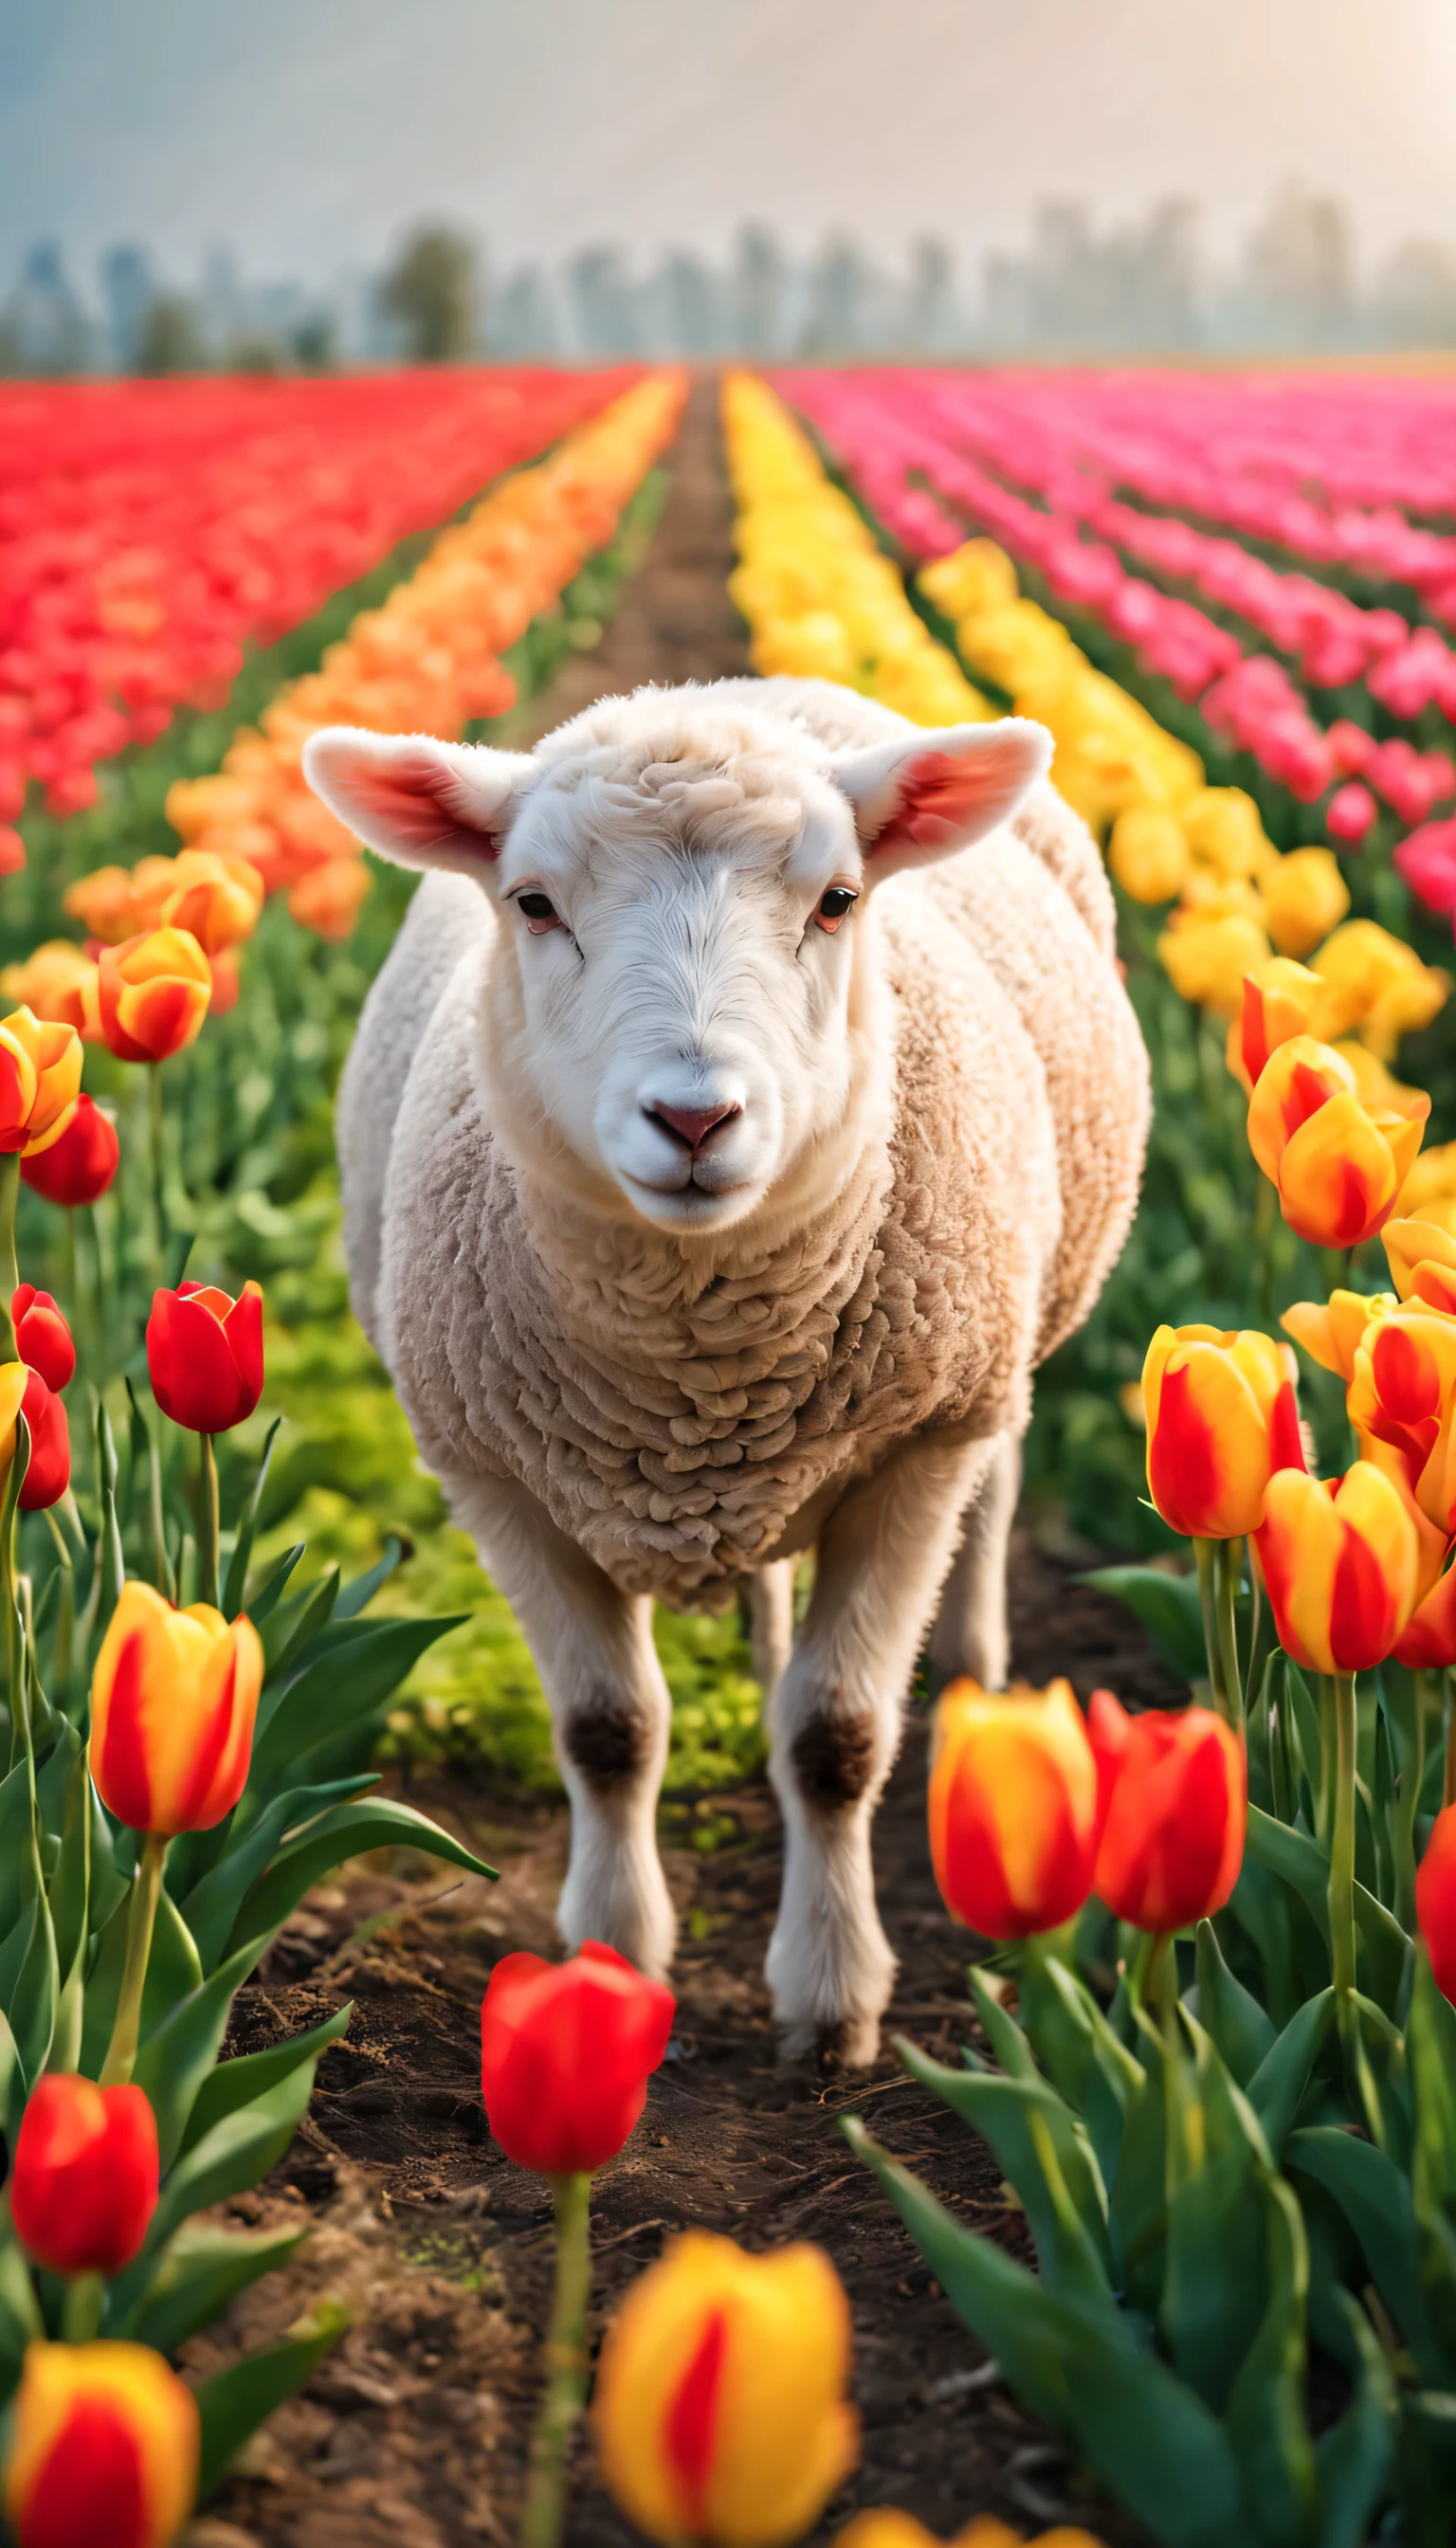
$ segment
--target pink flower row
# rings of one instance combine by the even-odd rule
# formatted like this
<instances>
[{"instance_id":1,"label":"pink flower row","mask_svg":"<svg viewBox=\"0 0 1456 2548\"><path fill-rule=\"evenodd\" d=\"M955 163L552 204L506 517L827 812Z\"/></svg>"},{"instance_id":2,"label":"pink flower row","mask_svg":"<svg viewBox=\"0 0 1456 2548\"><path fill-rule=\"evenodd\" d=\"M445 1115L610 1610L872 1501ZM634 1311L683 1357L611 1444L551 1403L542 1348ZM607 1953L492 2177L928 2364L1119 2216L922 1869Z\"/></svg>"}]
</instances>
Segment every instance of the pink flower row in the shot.
<instances>
[{"instance_id":1,"label":"pink flower row","mask_svg":"<svg viewBox=\"0 0 1456 2548\"><path fill-rule=\"evenodd\" d=\"M373 377L286 382L235 378L0 387L0 825L19 816L30 779L45 785L48 810L62 816L94 801L94 765L164 730L177 704L223 705L250 639L267 645L382 560L403 537L442 522L498 473L530 457L617 393L631 376L431 370Z\"/></svg>"}]
</instances>

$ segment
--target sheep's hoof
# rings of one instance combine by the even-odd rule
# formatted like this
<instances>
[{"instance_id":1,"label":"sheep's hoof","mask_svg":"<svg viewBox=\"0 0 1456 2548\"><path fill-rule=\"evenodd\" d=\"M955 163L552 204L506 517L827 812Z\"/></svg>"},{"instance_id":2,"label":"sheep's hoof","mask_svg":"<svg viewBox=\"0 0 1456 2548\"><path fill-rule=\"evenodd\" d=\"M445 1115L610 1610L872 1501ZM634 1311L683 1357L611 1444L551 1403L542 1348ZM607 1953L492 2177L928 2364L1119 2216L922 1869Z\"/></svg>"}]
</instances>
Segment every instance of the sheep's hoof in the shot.
<instances>
[{"instance_id":1,"label":"sheep's hoof","mask_svg":"<svg viewBox=\"0 0 1456 2548\"><path fill-rule=\"evenodd\" d=\"M780 2028L777 2038L777 2055L781 2064L799 2066L811 2064L822 2070L843 2071L864 2069L874 2065L879 2053L880 2028L878 2015L849 2016L833 2022L813 2022Z\"/></svg>"}]
</instances>

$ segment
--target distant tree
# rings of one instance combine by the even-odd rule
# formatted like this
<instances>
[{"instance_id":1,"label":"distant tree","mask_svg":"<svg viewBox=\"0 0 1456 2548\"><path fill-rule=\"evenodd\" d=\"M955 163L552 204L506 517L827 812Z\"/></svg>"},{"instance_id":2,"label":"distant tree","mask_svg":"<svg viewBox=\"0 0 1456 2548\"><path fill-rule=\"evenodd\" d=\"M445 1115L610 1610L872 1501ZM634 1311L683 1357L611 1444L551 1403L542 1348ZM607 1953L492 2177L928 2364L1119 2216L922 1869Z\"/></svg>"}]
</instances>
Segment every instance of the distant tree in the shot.
<instances>
[{"instance_id":1,"label":"distant tree","mask_svg":"<svg viewBox=\"0 0 1456 2548\"><path fill-rule=\"evenodd\" d=\"M656 286L662 313L662 335L669 351L689 355L705 355L721 347L723 332L723 296L721 279L702 257L689 251L680 251L665 257Z\"/></svg>"},{"instance_id":2,"label":"distant tree","mask_svg":"<svg viewBox=\"0 0 1456 2548\"><path fill-rule=\"evenodd\" d=\"M568 278L577 318L578 331L584 351L611 356L633 355L642 349L643 335L641 298L618 247L596 244L581 251L568 263Z\"/></svg>"},{"instance_id":3,"label":"distant tree","mask_svg":"<svg viewBox=\"0 0 1456 2548\"><path fill-rule=\"evenodd\" d=\"M947 241L935 235L922 235L913 241L910 253L910 275L899 332L903 352L918 356L946 355L957 349L962 330L956 290L954 254Z\"/></svg>"},{"instance_id":4,"label":"distant tree","mask_svg":"<svg viewBox=\"0 0 1456 2548\"><path fill-rule=\"evenodd\" d=\"M164 377L207 369L208 361L206 341L193 304L181 295L163 293L154 297L145 311L138 330L135 368L140 377Z\"/></svg>"},{"instance_id":5,"label":"distant tree","mask_svg":"<svg viewBox=\"0 0 1456 2548\"><path fill-rule=\"evenodd\" d=\"M1406 240L1395 249L1379 275L1371 311L1376 331L1385 342L1404 348L1447 347L1456 342L1456 244L1431 238L1417 237Z\"/></svg>"},{"instance_id":6,"label":"distant tree","mask_svg":"<svg viewBox=\"0 0 1456 2548\"><path fill-rule=\"evenodd\" d=\"M560 335L551 284L539 265L527 265L511 276L500 292L489 340L496 358L511 361L554 360L560 353Z\"/></svg>"},{"instance_id":7,"label":"distant tree","mask_svg":"<svg viewBox=\"0 0 1456 2548\"><path fill-rule=\"evenodd\" d=\"M878 315L883 295L879 280L858 239L840 233L827 240L815 267L810 271L800 346L802 353L814 359L833 359L870 349L876 340Z\"/></svg>"},{"instance_id":8,"label":"distant tree","mask_svg":"<svg viewBox=\"0 0 1456 2548\"><path fill-rule=\"evenodd\" d=\"M1317 195L1300 186L1290 186L1276 200L1245 245L1239 299L1244 329L1251 341L1293 351L1321 349L1347 341L1354 310L1353 246L1348 212L1337 198Z\"/></svg>"},{"instance_id":9,"label":"distant tree","mask_svg":"<svg viewBox=\"0 0 1456 2548\"><path fill-rule=\"evenodd\" d=\"M732 286L736 308L736 343L746 355L769 356L784 350L789 274L786 254L775 232L765 224L748 224L737 233Z\"/></svg>"},{"instance_id":10,"label":"distant tree","mask_svg":"<svg viewBox=\"0 0 1456 2548\"><path fill-rule=\"evenodd\" d=\"M124 374L136 371L142 329L157 288L149 258L143 249L134 244L120 244L105 251L100 264L100 287L106 321L109 359L114 369Z\"/></svg>"},{"instance_id":11,"label":"distant tree","mask_svg":"<svg viewBox=\"0 0 1456 2548\"><path fill-rule=\"evenodd\" d=\"M428 225L411 231L381 281L380 296L384 311L400 326L410 358L428 364L469 358L478 348L477 318L478 293L476 248L468 236L443 225Z\"/></svg>"}]
</instances>

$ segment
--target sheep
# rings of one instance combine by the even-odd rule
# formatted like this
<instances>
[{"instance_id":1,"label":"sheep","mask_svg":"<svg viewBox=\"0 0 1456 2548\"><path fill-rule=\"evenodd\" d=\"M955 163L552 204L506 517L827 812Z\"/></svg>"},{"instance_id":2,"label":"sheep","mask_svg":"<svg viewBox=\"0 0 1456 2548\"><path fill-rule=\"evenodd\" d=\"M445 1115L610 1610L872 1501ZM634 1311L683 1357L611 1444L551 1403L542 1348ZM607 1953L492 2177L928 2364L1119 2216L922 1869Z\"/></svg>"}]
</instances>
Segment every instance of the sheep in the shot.
<instances>
[{"instance_id":1,"label":"sheep","mask_svg":"<svg viewBox=\"0 0 1456 2548\"><path fill-rule=\"evenodd\" d=\"M1088 1315L1136 1208L1149 1111L1146 1053L1115 960L1113 903L1091 834L1046 782L1050 738L1020 718L928 731L837 684L775 677L604 698L526 754L332 727L306 746L305 775L326 804L383 857L428 870L367 1002L339 1091L337 1128L352 1304L393 1376L420 1452L522 1625L547 1693L573 1829L558 1924L568 1945L602 1939L651 1975L669 1970L676 1925L654 1833L671 1705L651 1634L652 1605L724 1607L747 1587L786 1857L766 1972L782 2052L871 2061L896 1966L874 1901L870 1819L898 1748L902 1702L927 1630L934 1672L1006 1682L1006 1557L1036 1365ZM791 1644L793 1559L816 1550L808 1616Z\"/></svg>"}]
</instances>

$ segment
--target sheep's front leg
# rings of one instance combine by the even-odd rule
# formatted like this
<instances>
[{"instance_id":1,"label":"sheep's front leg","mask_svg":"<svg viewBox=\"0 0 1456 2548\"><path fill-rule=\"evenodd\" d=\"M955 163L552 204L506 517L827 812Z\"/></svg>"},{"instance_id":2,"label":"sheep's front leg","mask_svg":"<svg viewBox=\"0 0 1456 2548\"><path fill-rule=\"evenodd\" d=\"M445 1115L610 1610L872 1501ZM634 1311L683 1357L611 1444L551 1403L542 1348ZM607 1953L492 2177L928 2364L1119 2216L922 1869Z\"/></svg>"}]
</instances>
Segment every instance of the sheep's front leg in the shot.
<instances>
[{"instance_id":1,"label":"sheep's front leg","mask_svg":"<svg viewBox=\"0 0 1456 2548\"><path fill-rule=\"evenodd\" d=\"M454 1510L477 1542L483 1562L515 1613L541 1678L552 1712L555 1751L571 1806L571 1858L556 1916L563 1938L574 1948L590 1937L611 1946L647 1974L663 1978L673 1959L677 1922L656 1847L656 1805L668 1749L671 1700L653 1641L651 1599L623 1594L525 1490L509 1482L476 1478L447 1481Z\"/></svg>"},{"instance_id":2,"label":"sheep's front leg","mask_svg":"<svg viewBox=\"0 0 1456 2548\"><path fill-rule=\"evenodd\" d=\"M820 1536L814 1594L793 1656L771 1707L772 1774L784 1822L785 1858L780 1907L766 1966L783 2050L792 2057L826 2047L852 2064L872 2061L896 1966L876 1909L870 1843L872 1814L899 1746L903 1697L969 1502L991 1457L991 1445L938 1441L932 1436L907 1441L882 1470L845 1497Z\"/></svg>"}]
</instances>

